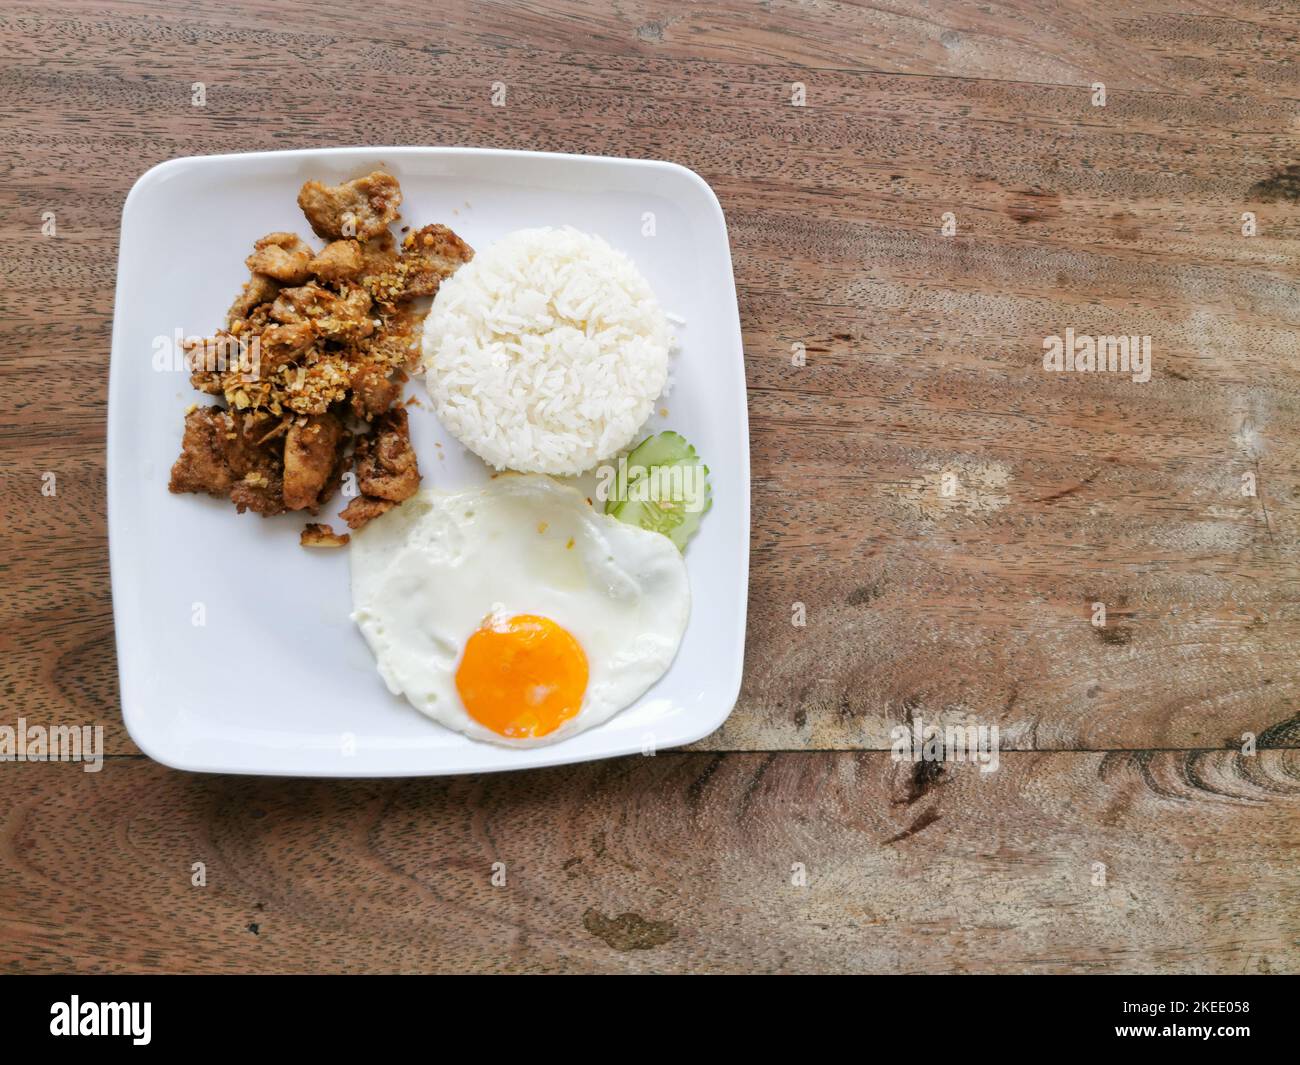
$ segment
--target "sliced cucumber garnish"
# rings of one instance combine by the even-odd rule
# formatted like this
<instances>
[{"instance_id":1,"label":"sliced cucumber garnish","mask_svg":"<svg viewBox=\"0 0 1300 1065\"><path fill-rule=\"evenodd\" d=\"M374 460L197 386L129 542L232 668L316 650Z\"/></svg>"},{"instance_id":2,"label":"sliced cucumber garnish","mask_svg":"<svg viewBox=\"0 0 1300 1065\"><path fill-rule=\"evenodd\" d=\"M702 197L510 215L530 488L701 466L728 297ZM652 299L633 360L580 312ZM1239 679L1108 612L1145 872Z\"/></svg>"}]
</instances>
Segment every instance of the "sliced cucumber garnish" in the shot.
<instances>
[{"instance_id":1,"label":"sliced cucumber garnish","mask_svg":"<svg viewBox=\"0 0 1300 1065\"><path fill-rule=\"evenodd\" d=\"M683 553L687 543L699 528L703 515L711 504L711 500L700 511L687 511L682 504L645 502L630 500L622 504L614 516L621 522L666 535Z\"/></svg>"},{"instance_id":2,"label":"sliced cucumber garnish","mask_svg":"<svg viewBox=\"0 0 1300 1065\"><path fill-rule=\"evenodd\" d=\"M628 455L627 462L629 471L638 466L648 470L652 466L671 465L686 461L699 462L698 457L694 448L684 437L674 431L665 431L642 440Z\"/></svg>"},{"instance_id":3,"label":"sliced cucumber garnish","mask_svg":"<svg viewBox=\"0 0 1300 1065\"><path fill-rule=\"evenodd\" d=\"M666 431L643 440L626 456L627 487L626 498L606 500L605 512L620 521L665 535L683 552L688 541L697 531L712 502L707 469L692 446L676 432Z\"/></svg>"}]
</instances>

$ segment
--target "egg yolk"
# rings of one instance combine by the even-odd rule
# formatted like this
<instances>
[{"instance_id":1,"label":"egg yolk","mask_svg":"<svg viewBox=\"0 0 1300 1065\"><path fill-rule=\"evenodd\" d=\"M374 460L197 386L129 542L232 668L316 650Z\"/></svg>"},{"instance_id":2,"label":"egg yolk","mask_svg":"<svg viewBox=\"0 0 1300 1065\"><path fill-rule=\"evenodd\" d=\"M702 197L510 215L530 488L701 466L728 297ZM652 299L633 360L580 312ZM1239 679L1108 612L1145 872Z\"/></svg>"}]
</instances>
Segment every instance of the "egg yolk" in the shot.
<instances>
[{"instance_id":1,"label":"egg yolk","mask_svg":"<svg viewBox=\"0 0 1300 1065\"><path fill-rule=\"evenodd\" d=\"M513 739L543 737L579 712L588 682L588 661L580 644L569 632L546 616L516 615L505 619L490 617L468 638L455 678L457 690L469 716L498 735Z\"/></svg>"}]
</instances>

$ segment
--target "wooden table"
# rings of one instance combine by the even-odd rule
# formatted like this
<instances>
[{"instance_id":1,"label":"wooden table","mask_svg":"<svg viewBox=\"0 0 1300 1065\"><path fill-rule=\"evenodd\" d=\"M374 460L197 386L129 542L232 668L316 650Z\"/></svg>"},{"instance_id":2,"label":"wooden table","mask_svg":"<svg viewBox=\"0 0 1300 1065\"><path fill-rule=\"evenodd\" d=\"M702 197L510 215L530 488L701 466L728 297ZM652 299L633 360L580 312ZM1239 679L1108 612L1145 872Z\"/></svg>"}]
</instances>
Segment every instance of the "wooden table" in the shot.
<instances>
[{"instance_id":1,"label":"wooden table","mask_svg":"<svg viewBox=\"0 0 1300 1065\"><path fill-rule=\"evenodd\" d=\"M1300 13L1284 4L994 0L990 5L622 1L601 12L575 0L507 4L177 3L19 1L0 12L2 333L3 721L103 724L109 757L102 771L28 762L0 765L0 962L6 970L959 971L1300 972L1300 343ZM334 783L191 776L165 770L136 751L120 723L105 535L103 430L119 211L135 177L169 156L344 144L463 144L674 159L705 176L727 211L743 320L753 449L752 563L746 677L738 707L722 729L692 749L547 771L465 779ZM916 721L999 726L999 770L891 759L891 728ZM1045 371L1043 343L1065 332L1151 337L1151 375ZM507 85L507 106L491 107L492 82Z\"/></svg>"}]
</instances>

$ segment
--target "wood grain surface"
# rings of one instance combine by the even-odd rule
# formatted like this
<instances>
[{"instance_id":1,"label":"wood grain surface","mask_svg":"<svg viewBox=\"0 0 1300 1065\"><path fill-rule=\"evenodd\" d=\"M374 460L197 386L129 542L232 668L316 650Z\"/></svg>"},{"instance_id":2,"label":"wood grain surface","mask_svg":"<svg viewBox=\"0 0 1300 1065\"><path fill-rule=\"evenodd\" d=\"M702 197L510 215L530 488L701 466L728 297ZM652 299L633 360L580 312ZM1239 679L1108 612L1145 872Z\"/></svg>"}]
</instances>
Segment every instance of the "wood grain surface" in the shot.
<instances>
[{"instance_id":1,"label":"wood grain surface","mask_svg":"<svg viewBox=\"0 0 1300 1065\"><path fill-rule=\"evenodd\" d=\"M967 766L920 773L877 752L668 754L517 774L402 782L296 782L175 774L144 759L117 759L95 775L70 765L22 765L0 775L0 891L7 903L3 954L7 970L365 971L612 972L1002 971L1295 972L1295 866L1300 853L1300 751L1270 751L1251 758L1219 752L1009 754L989 775Z\"/></svg>"},{"instance_id":2,"label":"wood grain surface","mask_svg":"<svg viewBox=\"0 0 1300 1065\"><path fill-rule=\"evenodd\" d=\"M111 756L101 774L58 765L1 763L0 963L12 970L110 969L899 970L1300 971L1296 798L1300 684L1300 10L1288 2L921 3L479 3L298 6L261 0L209 5L11 2L0 11L0 492L3 721L102 724ZM690 752L501 778L380 785L227 780L176 775L143 758L121 727L105 539L103 433L120 206L138 175L170 156L344 144L462 144L670 159L695 169L716 189L728 219L743 325L753 452L753 533L745 687L728 723ZM998 772L893 764L889 729L913 719L1000 726L1003 758ZM1043 341L1065 332L1151 336L1151 378L1044 372ZM209 887L189 886L193 861L209 863ZM505 889L487 881L496 860L510 869ZM807 888L789 885L793 862L808 866ZM492 82L508 86L507 106L491 107Z\"/></svg>"}]
</instances>

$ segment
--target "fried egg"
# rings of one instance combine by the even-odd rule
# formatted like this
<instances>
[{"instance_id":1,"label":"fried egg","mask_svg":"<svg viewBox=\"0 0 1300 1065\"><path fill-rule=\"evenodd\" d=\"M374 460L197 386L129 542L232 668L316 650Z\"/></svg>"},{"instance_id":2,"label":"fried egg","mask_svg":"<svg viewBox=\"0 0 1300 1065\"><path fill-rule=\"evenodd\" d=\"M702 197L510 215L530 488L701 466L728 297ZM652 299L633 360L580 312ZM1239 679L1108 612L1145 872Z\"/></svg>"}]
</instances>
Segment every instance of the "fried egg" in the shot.
<instances>
[{"instance_id":1,"label":"fried egg","mask_svg":"<svg viewBox=\"0 0 1300 1065\"><path fill-rule=\"evenodd\" d=\"M353 617L374 655L379 673L390 691L439 723L479 740L520 747L550 744L602 723L632 703L668 669L678 649L690 611L689 583L682 555L666 536L622 523L595 510L579 492L543 475L507 474L482 489L451 494L424 491L354 534L351 549Z\"/></svg>"}]
</instances>

